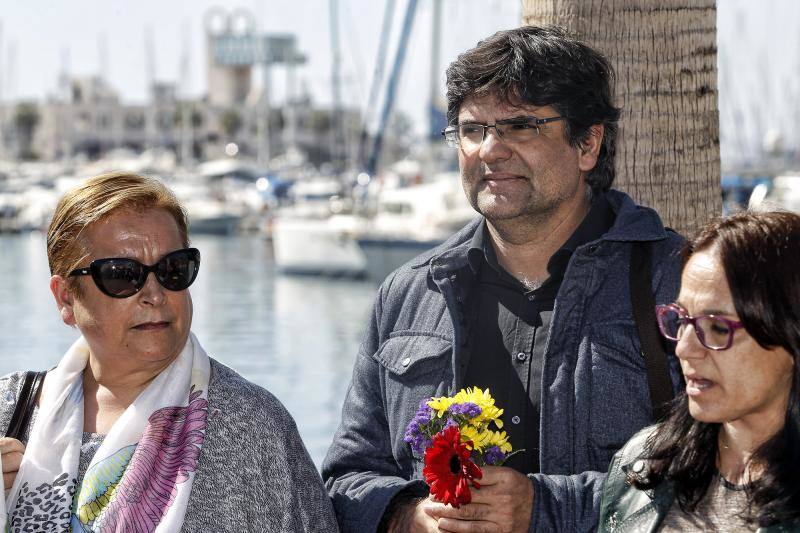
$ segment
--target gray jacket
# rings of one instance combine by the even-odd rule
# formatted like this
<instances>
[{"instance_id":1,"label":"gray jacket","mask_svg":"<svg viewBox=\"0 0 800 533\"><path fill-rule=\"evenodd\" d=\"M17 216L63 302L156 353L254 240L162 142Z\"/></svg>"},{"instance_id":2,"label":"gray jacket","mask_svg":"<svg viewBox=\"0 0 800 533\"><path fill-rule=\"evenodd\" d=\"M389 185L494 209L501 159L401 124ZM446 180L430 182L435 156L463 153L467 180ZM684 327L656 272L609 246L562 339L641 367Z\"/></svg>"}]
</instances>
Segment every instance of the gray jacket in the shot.
<instances>
[{"instance_id":1,"label":"gray jacket","mask_svg":"<svg viewBox=\"0 0 800 533\"><path fill-rule=\"evenodd\" d=\"M664 227L654 210L636 205L626 194L609 190L608 198L617 216L612 229L600 239L579 247L571 257L556 301L543 368L540 431L540 474L530 475L535 491L531 531L587 531L596 527L603 479L613 454L635 433L652 421L645 365L632 313L628 284L631 242L652 241L653 288L657 304L671 302L677 293L681 262L678 252L683 238ZM337 433L323 465L323 473L342 531L374 532L391 498L405 487L425 494L427 487L421 479L422 466L403 439L405 429L423 398L454 393L466 385L456 369L464 368L470 328L477 327L468 317L471 282L467 258L468 243L482 220L476 220L439 247L413 260L390 275L380 288L367 330L357 357ZM680 383L679 365L671 356L673 383Z\"/></svg>"},{"instance_id":2,"label":"gray jacket","mask_svg":"<svg viewBox=\"0 0 800 533\"><path fill-rule=\"evenodd\" d=\"M225 533L258 532L305 533L335 533L337 529L335 517L320 477L298 433L294 420L281 403L268 391L248 381L229 368L212 358L208 392L209 410L207 430L181 531L186 533L203 532ZM0 379L0 417L0 428L7 428L22 386L23 373L15 372ZM24 438L25 443L38 413L37 407ZM87 466L92 457L85 457L82 446L81 459Z\"/></svg>"}]
</instances>

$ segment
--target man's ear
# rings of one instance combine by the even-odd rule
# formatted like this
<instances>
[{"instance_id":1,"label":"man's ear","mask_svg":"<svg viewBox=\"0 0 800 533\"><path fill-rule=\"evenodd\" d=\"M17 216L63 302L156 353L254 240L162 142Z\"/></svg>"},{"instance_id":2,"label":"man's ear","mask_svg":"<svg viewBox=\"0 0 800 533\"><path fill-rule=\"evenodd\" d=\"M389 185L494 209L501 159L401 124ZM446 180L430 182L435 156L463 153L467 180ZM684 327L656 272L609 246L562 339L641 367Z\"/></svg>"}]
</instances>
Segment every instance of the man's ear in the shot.
<instances>
[{"instance_id":1,"label":"man's ear","mask_svg":"<svg viewBox=\"0 0 800 533\"><path fill-rule=\"evenodd\" d=\"M69 326L75 326L76 322L74 314L74 296L69 290L66 279L59 275L53 275L50 280L50 288L55 300L63 322Z\"/></svg>"},{"instance_id":2,"label":"man's ear","mask_svg":"<svg viewBox=\"0 0 800 533\"><path fill-rule=\"evenodd\" d=\"M589 128L587 138L583 141L579 147L579 169L584 172L588 172L594 168L597 162L604 134L604 126L601 124L595 124Z\"/></svg>"}]
</instances>

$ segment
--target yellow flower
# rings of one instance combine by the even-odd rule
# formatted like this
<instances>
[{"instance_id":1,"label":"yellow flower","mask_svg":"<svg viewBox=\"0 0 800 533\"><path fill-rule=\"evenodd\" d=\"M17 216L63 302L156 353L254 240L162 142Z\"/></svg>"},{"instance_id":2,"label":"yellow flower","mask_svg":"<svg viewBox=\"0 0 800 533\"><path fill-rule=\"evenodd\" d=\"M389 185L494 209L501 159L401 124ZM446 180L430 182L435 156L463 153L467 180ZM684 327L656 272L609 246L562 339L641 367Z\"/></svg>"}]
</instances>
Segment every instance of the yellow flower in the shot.
<instances>
[{"instance_id":1,"label":"yellow flower","mask_svg":"<svg viewBox=\"0 0 800 533\"><path fill-rule=\"evenodd\" d=\"M487 445L492 446L488 444L492 436L492 432L489 430L480 431L474 427L469 425L461 428L461 438L462 442L472 441L473 445L473 449L476 449L481 452Z\"/></svg>"},{"instance_id":2,"label":"yellow flower","mask_svg":"<svg viewBox=\"0 0 800 533\"><path fill-rule=\"evenodd\" d=\"M488 436L485 441L484 445L487 449L493 446L498 446L502 452L508 454L513 450L512 445L508 441L508 437L505 431L499 432L487 430Z\"/></svg>"},{"instance_id":3,"label":"yellow flower","mask_svg":"<svg viewBox=\"0 0 800 533\"><path fill-rule=\"evenodd\" d=\"M454 402L454 398L443 396L444 397L432 398L426 404L433 410L437 412L437 416L441 418L447 410Z\"/></svg>"},{"instance_id":4,"label":"yellow flower","mask_svg":"<svg viewBox=\"0 0 800 533\"><path fill-rule=\"evenodd\" d=\"M451 403L462 403L469 402L478 405L481 409L481 414L471 420L474 425L479 426L490 422L494 422L498 428L502 428L503 424L499 417L504 413L502 409L497 408L488 388L484 391L478 387L472 387L460 390L452 399Z\"/></svg>"}]
</instances>

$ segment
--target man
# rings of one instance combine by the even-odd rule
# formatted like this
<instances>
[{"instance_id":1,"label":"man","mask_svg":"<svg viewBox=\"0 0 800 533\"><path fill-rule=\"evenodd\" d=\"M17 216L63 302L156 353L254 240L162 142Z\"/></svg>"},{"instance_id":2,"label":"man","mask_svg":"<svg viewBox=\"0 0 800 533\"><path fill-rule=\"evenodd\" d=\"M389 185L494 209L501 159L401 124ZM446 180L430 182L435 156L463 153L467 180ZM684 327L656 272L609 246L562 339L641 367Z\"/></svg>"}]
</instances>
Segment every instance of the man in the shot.
<instances>
[{"instance_id":1,"label":"man","mask_svg":"<svg viewBox=\"0 0 800 533\"><path fill-rule=\"evenodd\" d=\"M480 217L441 246L400 268L381 285L370 323L356 361L339 428L322 469L343 531L588 531L595 527L603 479L613 453L636 431L652 422L646 369L633 315L629 285L631 250L635 243L646 242L652 265L651 285L657 302L670 302L677 292L682 238L664 227L655 211L636 205L627 195L610 189L614 176L613 155L619 110L611 103L611 67L603 56L558 29L527 27L497 33L460 57L447 70L448 126L444 136L457 148L464 190ZM421 474L422 466L402 437L421 400L453 393L466 386L488 387L504 412L503 420L514 448L526 450L501 467L486 467L471 503L456 509L431 500Z\"/></svg>"}]
</instances>

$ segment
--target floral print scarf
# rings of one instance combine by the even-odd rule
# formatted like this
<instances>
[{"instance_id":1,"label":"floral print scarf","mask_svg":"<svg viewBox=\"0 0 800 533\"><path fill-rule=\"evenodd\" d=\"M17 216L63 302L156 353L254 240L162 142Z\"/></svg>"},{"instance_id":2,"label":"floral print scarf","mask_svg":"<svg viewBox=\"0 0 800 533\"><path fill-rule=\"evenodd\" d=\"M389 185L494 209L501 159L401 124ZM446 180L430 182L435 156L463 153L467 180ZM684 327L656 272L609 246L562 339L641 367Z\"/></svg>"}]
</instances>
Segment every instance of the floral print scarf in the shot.
<instances>
[{"instance_id":1,"label":"floral print scarf","mask_svg":"<svg viewBox=\"0 0 800 533\"><path fill-rule=\"evenodd\" d=\"M205 435L208 410L207 392L210 375L210 360L192 333L178 357L147 386L114 424L93 458L79 487L76 480L83 433L83 395L82 376L89 359L89 348L83 336L72 345L54 370L48 372L42 393L39 411L16 479L6 497L7 527L10 531L85 532L101 533L121 531L154 532L180 531Z\"/></svg>"}]
</instances>

